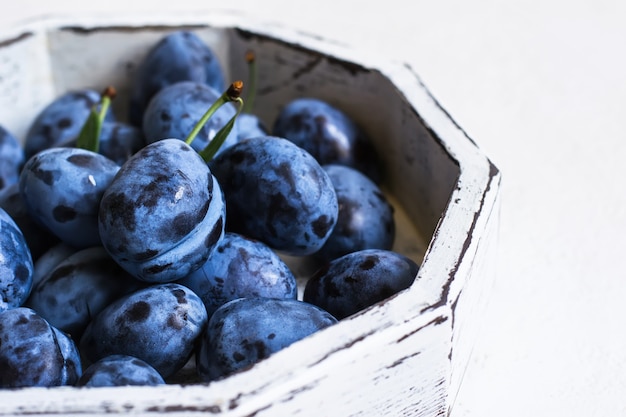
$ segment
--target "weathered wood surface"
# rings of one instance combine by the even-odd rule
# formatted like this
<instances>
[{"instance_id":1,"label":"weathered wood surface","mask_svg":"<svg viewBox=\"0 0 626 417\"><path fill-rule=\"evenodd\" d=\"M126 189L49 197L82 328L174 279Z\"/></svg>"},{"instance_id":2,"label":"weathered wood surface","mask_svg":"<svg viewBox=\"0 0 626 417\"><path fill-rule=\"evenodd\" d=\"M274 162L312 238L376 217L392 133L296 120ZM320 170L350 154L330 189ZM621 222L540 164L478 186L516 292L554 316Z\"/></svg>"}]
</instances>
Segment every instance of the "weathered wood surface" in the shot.
<instances>
[{"instance_id":1,"label":"weathered wood surface","mask_svg":"<svg viewBox=\"0 0 626 417\"><path fill-rule=\"evenodd\" d=\"M383 62L364 51L320 38L235 15L202 16L165 16L44 20L0 33L0 121L21 137L37 112L58 93L72 88L115 84L121 95L116 101L117 110L122 112L130 76L148 46L168 31L183 26L192 28L214 46L233 78L247 79L247 71L240 57L249 46L256 50L261 74L256 110L266 121L272 121L283 103L296 96L309 94L327 99L345 109L370 133L387 166L385 187L398 204L399 234L397 249L424 263L413 286L392 298L320 332L227 379L206 384L90 389L71 388L0 390L0 415L102 415L112 413L186 415L196 413L225 416L285 416L289 415L368 416L445 416L453 405L480 324L481 312L494 277L492 254L497 244L498 209L500 173L438 104L413 71L401 63Z\"/></svg>"}]
</instances>

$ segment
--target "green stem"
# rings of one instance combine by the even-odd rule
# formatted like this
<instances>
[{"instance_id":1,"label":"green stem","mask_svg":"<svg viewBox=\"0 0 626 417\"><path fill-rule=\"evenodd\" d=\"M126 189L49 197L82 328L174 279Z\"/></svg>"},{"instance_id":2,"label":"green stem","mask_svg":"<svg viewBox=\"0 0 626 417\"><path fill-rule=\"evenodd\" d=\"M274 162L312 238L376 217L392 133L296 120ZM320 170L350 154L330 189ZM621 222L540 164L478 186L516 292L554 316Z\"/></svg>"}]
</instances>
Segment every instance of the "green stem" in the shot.
<instances>
[{"instance_id":1,"label":"green stem","mask_svg":"<svg viewBox=\"0 0 626 417\"><path fill-rule=\"evenodd\" d=\"M229 87L210 107L196 124L185 140L186 145L190 145L212 115L223 105L231 101L235 101L240 97L243 86L243 81L234 81Z\"/></svg>"},{"instance_id":2,"label":"green stem","mask_svg":"<svg viewBox=\"0 0 626 417\"><path fill-rule=\"evenodd\" d=\"M243 81L234 81L229 87L210 107L196 124L185 140L186 145L190 145L211 116L224 104L235 101L239 103L239 107L235 115L219 130L215 136L204 149L199 152L200 156L207 162L209 162L221 146L232 129L236 118L239 115L244 104L240 96L243 88Z\"/></svg>"},{"instance_id":3,"label":"green stem","mask_svg":"<svg viewBox=\"0 0 626 417\"><path fill-rule=\"evenodd\" d=\"M207 163L213 158L219 149L225 141L228 135L231 131L234 125L235 121L237 117L242 111L244 107L244 100L239 97L231 101L236 101L239 105L236 114L217 132L215 136L203 150L198 153L203 159Z\"/></svg>"},{"instance_id":4,"label":"green stem","mask_svg":"<svg viewBox=\"0 0 626 417\"><path fill-rule=\"evenodd\" d=\"M248 64L249 71L248 84L247 90L248 94L246 98L246 103L244 107L243 112L247 113L251 113L254 105L254 101L256 97L257 71L256 57L253 51L250 50L246 52L245 58Z\"/></svg>"},{"instance_id":5,"label":"green stem","mask_svg":"<svg viewBox=\"0 0 626 417\"><path fill-rule=\"evenodd\" d=\"M98 115L100 121L103 122L105 118L109 108L111 104L111 98L108 96L103 96L102 100L101 105L100 111Z\"/></svg>"},{"instance_id":6,"label":"green stem","mask_svg":"<svg viewBox=\"0 0 626 417\"><path fill-rule=\"evenodd\" d=\"M213 114L223 105L231 101L227 96L226 92L216 100L205 113L192 130L188 135L185 141L186 145L191 145L191 144L200 131Z\"/></svg>"},{"instance_id":7,"label":"green stem","mask_svg":"<svg viewBox=\"0 0 626 417\"><path fill-rule=\"evenodd\" d=\"M98 153L99 149L99 142L102 125L111 104L111 100L116 96L116 90L112 87L107 87L101 94L100 108L99 112L96 105L93 106L87 119L82 127L77 139L76 147Z\"/></svg>"}]
</instances>

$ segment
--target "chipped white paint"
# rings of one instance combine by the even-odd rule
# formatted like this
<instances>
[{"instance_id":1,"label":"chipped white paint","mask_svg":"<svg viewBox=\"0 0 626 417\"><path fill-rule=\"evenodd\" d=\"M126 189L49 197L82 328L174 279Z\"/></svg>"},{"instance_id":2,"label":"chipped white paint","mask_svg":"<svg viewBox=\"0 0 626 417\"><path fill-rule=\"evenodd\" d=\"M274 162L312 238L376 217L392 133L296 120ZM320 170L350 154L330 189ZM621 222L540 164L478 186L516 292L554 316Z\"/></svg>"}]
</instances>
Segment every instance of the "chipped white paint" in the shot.
<instances>
[{"instance_id":1,"label":"chipped white paint","mask_svg":"<svg viewBox=\"0 0 626 417\"><path fill-rule=\"evenodd\" d=\"M0 390L0 415L101 415L113 413L187 415L191 413L225 416L438 416L448 414L452 406L471 352L484 302L494 276L492 256L497 240L500 173L430 95L412 69L400 63L383 62L359 49L234 14L67 19L59 18L39 21L0 33L0 122L22 138L36 113L57 94L70 88L115 85L119 93L113 108L123 114L130 76L148 47L167 31L189 25L215 48L231 77L246 80L247 72L242 53L251 46L256 51L260 77L255 111L270 125L282 104L298 95L314 95L329 100L346 111L371 134L386 166L386 186L398 208L399 237L396 248L424 263L413 286L385 301L299 342L240 373L210 384L88 389L71 388Z\"/></svg>"}]
</instances>

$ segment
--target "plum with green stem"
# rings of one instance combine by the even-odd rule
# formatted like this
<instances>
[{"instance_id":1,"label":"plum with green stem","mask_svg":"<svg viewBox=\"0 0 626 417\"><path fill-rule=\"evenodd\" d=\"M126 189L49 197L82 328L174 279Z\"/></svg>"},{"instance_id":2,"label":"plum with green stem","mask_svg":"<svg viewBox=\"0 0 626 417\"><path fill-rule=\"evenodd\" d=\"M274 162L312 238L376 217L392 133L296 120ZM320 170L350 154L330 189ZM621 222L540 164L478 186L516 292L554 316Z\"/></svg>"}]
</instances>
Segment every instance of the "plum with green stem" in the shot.
<instances>
[{"instance_id":1,"label":"plum with green stem","mask_svg":"<svg viewBox=\"0 0 626 417\"><path fill-rule=\"evenodd\" d=\"M142 127L147 145L162 139L173 138L184 138L198 123L210 106L220 99L221 93L206 84L189 81L183 81L165 87L154 96L145 111ZM220 129L236 114L237 110L233 103L223 103L202 126L191 143L191 147L197 151L203 150L215 136ZM232 130L221 148L225 148L237 142L237 123Z\"/></svg>"},{"instance_id":2,"label":"plum with green stem","mask_svg":"<svg viewBox=\"0 0 626 417\"><path fill-rule=\"evenodd\" d=\"M25 138L24 146L25 158L29 158L39 151L58 145L78 135L92 112L93 107L97 105L103 98L100 93L92 89L79 89L67 92L54 99L39 113L29 128ZM107 112L106 121L114 121L115 117L112 112Z\"/></svg>"},{"instance_id":3,"label":"plum with green stem","mask_svg":"<svg viewBox=\"0 0 626 417\"><path fill-rule=\"evenodd\" d=\"M102 101L99 110L95 104L80 133L76 147L54 147L45 149L31 156L23 167L19 180L19 188L27 210L34 219L62 241L76 248L83 248L100 245L97 219L100 200L105 190L111 183L119 168L115 162L98 153L98 143L100 132L112 99L115 95L115 90L109 86L102 94Z\"/></svg>"},{"instance_id":4,"label":"plum with green stem","mask_svg":"<svg viewBox=\"0 0 626 417\"><path fill-rule=\"evenodd\" d=\"M226 209L220 185L205 162L212 158L226 139L234 123L234 119L227 121L224 127L205 148L198 152L190 146L203 126L222 105L232 102L239 102L241 108L243 101L239 96L243 87L243 82L234 82L211 106L184 140L177 138L168 138L151 143L132 156L122 167L103 195L99 208L98 223L102 244L116 262L137 279L148 282L157 283L171 282L186 276L200 267L224 234Z\"/></svg>"}]
</instances>

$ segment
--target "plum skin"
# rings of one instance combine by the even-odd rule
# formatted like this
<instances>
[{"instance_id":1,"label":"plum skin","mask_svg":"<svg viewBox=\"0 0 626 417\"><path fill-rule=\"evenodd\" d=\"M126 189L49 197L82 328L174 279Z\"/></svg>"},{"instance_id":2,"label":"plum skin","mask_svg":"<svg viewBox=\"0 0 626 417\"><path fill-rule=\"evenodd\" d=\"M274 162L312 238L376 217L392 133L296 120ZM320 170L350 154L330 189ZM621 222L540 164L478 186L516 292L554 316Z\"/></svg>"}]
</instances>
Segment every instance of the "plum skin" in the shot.
<instances>
[{"instance_id":1,"label":"plum skin","mask_svg":"<svg viewBox=\"0 0 626 417\"><path fill-rule=\"evenodd\" d=\"M223 238L206 260L202 267L177 282L188 287L201 297L207 309L208 316L211 317L215 310L227 302L237 298L248 297L256 297L297 299L297 284L296 279L292 272L276 253L263 243L235 233L227 232Z\"/></svg>"},{"instance_id":2,"label":"plum skin","mask_svg":"<svg viewBox=\"0 0 626 417\"><path fill-rule=\"evenodd\" d=\"M201 337L196 354L196 365L199 376L205 382L220 379L270 356L274 353L320 330L337 323L337 319L323 309L308 303L291 299L253 298L240 298L231 301L218 308L208 322L206 330Z\"/></svg>"},{"instance_id":3,"label":"plum skin","mask_svg":"<svg viewBox=\"0 0 626 417\"><path fill-rule=\"evenodd\" d=\"M42 224L31 216L19 187L19 183L15 183L0 190L0 207L6 211L20 228L30 250L33 261L35 261L50 249L60 243L60 239L51 232Z\"/></svg>"},{"instance_id":4,"label":"plum skin","mask_svg":"<svg viewBox=\"0 0 626 417\"><path fill-rule=\"evenodd\" d=\"M29 158L20 174L19 187L26 209L35 220L62 241L77 248L85 248L101 244L98 228L98 213L101 198L119 170L119 165L101 154L79 148L54 147L43 150Z\"/></svg>"},{"instance_id":5,"label":"plum skin","mask_svg":"<svg viewBox=\"0 0 626 417\"><path fill-rule=\"evenodd\" d=\"M255 115L251 113L241 112L237 117L235 123L237 127L238 141L256 137L261 136L266 136L270 133L267 128L259 118Z\"/></svg>"},{"instance_id":6,"label":"plum skin","mask_svg":"<svg viewBox=\"0 0 626 417\"><path fill-rule=\"evenodd\" d=\"M137 290L146 285L131 276L112 260L106 251L99 245L74 252L51 267L38 279L37 285L34 285L26 305L34 310L51 324L57 328L67 333L76 341L80 340L83 331L93 317L109 304L118 298L126 294Z\"/></svg>"},{"instance_id":7,"label":"plum skin","mask_svg":"<svg viewBox=\"0 0 626 417\"><path fill-rule=\"evenodd\" d=\"M24 145L25 159L29 158L38 152L57 145L77 136L90 113L92 108L100 102L101 94L92 89L80 89L68 92L56 98L51 102L39 113L27 132ZM105 119L111 122L115 120L112 112L107 112Z\"/></svg>"},{"instance_id":8,"label":"plum skin","mask_svg":"<svg viewBox=\"0 0 626 417\"><path fill-rule=\"evenodd\" d=\"M75 386L82 387L129 386L129 385L152 386L165 384L165 382L160 374L152 367L143 360L127 355L116 354L108 356L90 365L83 373Z\"/></svg>"},{"instance_id":9,"label":"plum skin","mask_svg":"<svg viewBox=\"0 0 626 417\"><path fill-rule=\"evenodd\" d=\"M0 387L6 388L29 387L49 387L75 384L82 374L82 366L79 354L73 341L65 334L52 326L32 309L23 306L0 313L0 379Z\"/></svg>"},{"instance_id":10,"label":"plum skin","mask_svg":"<svg viewBox=\"0 0 626 417\"><path fill-rule=\"evenodd\" d=\"M153 283L172 282L185 276L199 268L224 234L226 209L220 186L204 161L190 146L178 139L170 138L151 143L132 156L121 168L117 175L102 197L99 210L99 228L102 244L116 262L137 279Z\"/></svg>"},{"instance_id":11,"label":"plum skin","mask_svg":"<svg viewBox=\"0 0 626 417\"><path fill-rule=\"evenodd\" d=\"M281 110L272 127L271 134L277 136L286 138L311 153L321 165L334 164L346 165L361 171L377 183L381 181L382 174L380 162L370 139L345 112L325 100L312 97L299 97L287 103Z\"/></svg>"},{"instance_id":12,"label":"plum skin","mask_svg":"<svg viewBox=\"0 0 626 417\"><path fill-rule=\"evenodd\" d=\"M32 291L34 265L29 248L23 234L17 225L4 209L0 209L0 312L10 309L22 306Z\"/></svg>"},{"instance_id":13,"label":"plum skin","mask_svg":"<svg viewBox=\"0 0 626 417\"><path fill-rule=\"evenodd\" d=\"M336 192L339 206L338 219L335 227L324 245L314 256L318 261L327 262L352 252L367 249L380 249L391 250L395 239L395 232L394 209L378 186L363 173L355 169L344 165L331 164L322 166L330 177Z\"/></svg>"},{"instance_id":14,"label":"plum skin","mask_svg":"<svg viewBox=\"0 0 626 417\"><path fill-rule=\"evenodd\" d=\"M82 354L89 360L93 362L114 354L122 354L137 357L155 368L165 379L171 376L185 364L193 352L196 341L207 322L207 313L201 299L187 287L173 283L152 285L122 297L110 304L97 315L93 319L86 328L79 345Z\"/></svg>"},{"instance_id":15,"label":"plum skin","mask_svg":"<svg viewBox=\"0 0 626 417\"><path fill-rule=\"evenodd\" d=\"M303 300L324 309L340 320L354 314L387 298L408 287L414 282L420 266L416 262L401 254L393 251L378 249L367 249L350 253L331 261L321 268L308 280L304 291Z\"/></svg>"},{"instance_id":16,"label":"plum skin","mask_svg":"<svg viewBox=\"0 0 626 417\"><path fill-rule=\"evenodd\" d=\"M120 166L134 154L146 145L145 137L141 129L124 122L114 121L105 121L102 125L99 140L99 147L98 152L111 160ZM59 143L57 146L70 147L77 147L77 137Z\"/></svg>"},{"instance_id":17,"label":"plum skin","mask_svg":"<svg viewBox=\"0 0 626 417\"><path fill-rule=\"evenodd\" d=\"M337 221L338 209L337 197L329 176L309 153L286 139L272 136L264 136L244 140L226 149L209 162L212 171L222 186L227 206L227 230L260 240L275 250L290 255L300 256L309 255L319 250L328 238Z\"/></svg>"},{"instance_id":18,"label":"plum skin","mask_svg":"<svg viewBox=\"0 0 626 417\"><path fill-rule=\"evenodd\" d=\"M18 182L20 171L25 160L25 154L22 146L16 137L0 125L0 190Z\"/></svg>"},{"instance_id":19,"label":"plum skin","mask_svg":"<svg viewBox=\"0 0 626 417\"><path fill-rule=\"evenodd\" d=\"M166 138L186 138L213 103L219 99L221 93L207 85L197 82L183 81L167 86L160 91L150 100L143 117L142 128L147 144ZM191 143L191 147L200 152L207 146L217 133L236 113L236 109L234 103L227 103L219 108L204 125ZM220 148L217 153L234 144L238 141L238 131L239 123L235 123L233 128Z\"/></svg>"},{"instance_id":20,"label":"plum skin","mask_svg":"<svg viewBox=\"0 0 626 417\"><path fill-rule=\"evenodd\" d=\"M171 33L164 37L152 47L146 56L141 62L133 81L129 109L129 120L132 125L141 126L145 110L152 98L161 90L175 83L183 81L191 81L205 84L219 91L224 90L226 86L224 74L219 61L213 50L206 44L193 32L180 30Z\"/></svg>"}]
</instances>

